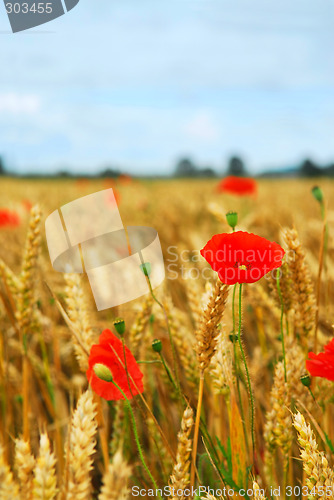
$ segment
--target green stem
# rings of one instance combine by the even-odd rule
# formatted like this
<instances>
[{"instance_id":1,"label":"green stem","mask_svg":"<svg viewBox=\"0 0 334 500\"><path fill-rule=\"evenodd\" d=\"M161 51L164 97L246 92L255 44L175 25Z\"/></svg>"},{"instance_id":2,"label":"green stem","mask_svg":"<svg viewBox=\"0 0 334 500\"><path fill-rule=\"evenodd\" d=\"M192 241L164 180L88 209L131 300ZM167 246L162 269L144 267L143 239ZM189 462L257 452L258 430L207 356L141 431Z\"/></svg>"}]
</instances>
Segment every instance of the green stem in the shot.
<instances>
[{"instance_id":1,"label":"green stem","mask_svg":"<svg viewBox=\"0 0 334 500\"><path fill-rule=\"evenodd\" d=\"M239 372L239 360L237 352L235 333L235 297L237 284L235 284L233 289L232 302L232 324L233 332L232 330L233 339L234 359L236 376L237 388L239 403L241 419L244 433L247 452L249 451L248 437L247 434L244 414L242 402L240 386Z\"/></svg>"},{"instance_id":2,"label":"green stem","mask_svg":"<svg viewBox=\"0 0 334 500\"><path fill-rule=\"evenodd\" d=\"M147 281L148 282L151 295L154 301L159 305L162 310L164 314L168 333L171 346L172 350L173 360L174 370L176 378L177 384L177 390L179 396L181 392L177 363L176 351L170 328L168 316L164 306L163 305L157 298L154 293L152 287L150 280L148 275L146 275Z\"/></svg>"},{"instance_id":3,"label":"green stem","mask_svg":"<svg viewBox=\"0 0 334 500\"><path fill-rule=\"evenodd\" d=\"M127 382L132 398L134 397L131 387L130 382L128 370L127 363L125 347L125 344L123 335L121 335L122 345L123 349L124 363L127 379Z\"/></svg>"},{"instance_id":4,"label":"green stem","mask_svg":"<svg viewBox=\"0 0 334 500\"><path fill-rule=\"evenodd\" d=\"M161 364L161 360L139 360L138 359L137 364L154 364L156 363Z\"/></svg>"},{"instance_id":5,"label":"green stem","mask_svg":"<svg viewBox=\"0 0 334 500\"><path fill-rule=\"evenodd\" d=\"M245 369L247 380L250 404L251 422L252 448L253 446L253 462L255 458L255 440L254 417L254 400L248 368L246 359L244 351L241 340L241 333L242 311L242 283L240 283L239 288L239 315L238 336L238 340L241 353Z\"/></svg>"},{"instance_id":6,"label":"green stem","mask_svg":"<svg viewBox=\"0 0 334 500\"><path fill-rule=\"evenodd\" d=\"M167 365L163 356L161 352L159 353L160 359L164 367L169 379L171 382L175 390L178 391L178 389L173 377L170 370Z\"/></svg>"},{"instance_id":7,"label":"green stem","mask_svg":"<svg viewBox=\"0 0 334 500\"><path fill-rule=\"evenodd\" d=\"M277 289L280 301L281 308L280 325L280 329L282 345L283 358L284 366L284 372L285 382L287 382L287 378L286 359L285 346L284 335L283 322L284 308L284 304L281 291L280 284L280 269L277 269L276 275Z\"/></svg>"},{"instance_id":8,"label":"green stem","mask_svg":"<svg viewBox=\"0 0 334 500\"><path fill-rule=\"evenodd\" d=\"M157 492L158 488L157 484L150 471L145 461L145 460L142 449L139 439L138 432L137 428L134 414L129 400L123 391L113 379L112 382L115 386L121 393L123 396L125 400L126 405L128 408L130 413L133 426L134 435L139 455L141 461L145 470L150 478L154 487ZM158 495L161 500L163 500L163 499L159 492L158 491Z\"/></svg>"}]
</instances>

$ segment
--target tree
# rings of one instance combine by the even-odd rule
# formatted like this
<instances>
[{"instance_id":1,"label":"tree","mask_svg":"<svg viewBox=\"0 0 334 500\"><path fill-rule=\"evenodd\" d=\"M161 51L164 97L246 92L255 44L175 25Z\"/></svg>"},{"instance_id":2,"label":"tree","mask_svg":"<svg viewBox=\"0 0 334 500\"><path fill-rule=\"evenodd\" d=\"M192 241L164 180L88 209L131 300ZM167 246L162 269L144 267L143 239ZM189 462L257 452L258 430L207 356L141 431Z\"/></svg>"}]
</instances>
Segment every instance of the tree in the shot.
<instances>
[{"instance_id":1,"label":"tree","mask_svg":"<svg viewBox=\"0 0 334 500\"><path fill-rule=\"evenodd\" d=\"M111 178L115 178L119 176L120 175L120 171L116 169L108 167L109 168L107 168L101 172L100 173L98 176L100 177Z\"/></svg>"},{"instance_id":2,"label":"tree","mask_svg":"<svg viewBox=\"0 0 334 500\"><path fill-rule=\"evenodd\" d=\"M242 176L246 174L246 169L244 163L242 159L236 156L232 156L234 157L231 157L228 164L227 175Z\"/></svg>"},{"instance_id":3,"label":"tree","mask_svg":"<svg viewBox=\"0 0 334 500\"><path fill-rule=\"evenodd\" d=\"M3 157L1 155L0 157L0 176L5 175L5 170Z\"/></svg>"},{"instance_id":4,"label":"tree","mask_svg":"<svg viewBox=\"0 0 334 500\"><path fill-rule=\"evenodd\" d=\"M322 175L322 171L312 160L308 159L306 159L302 164L300 168L300 174L301 176L312 177L320 176Z\"/></svg>"},{"instance_id":5,"label":"tree","mask_svg":"<svg viewBox=\"0 0 334 500\"><path fill-rule=\"evenodd\" d=\"M191 160L187 158L182 158L177 164L175 170L175 176L180 177L192 177L196 175L197 171L196 167L192 162Z\"/></svg>"}]
</instances>

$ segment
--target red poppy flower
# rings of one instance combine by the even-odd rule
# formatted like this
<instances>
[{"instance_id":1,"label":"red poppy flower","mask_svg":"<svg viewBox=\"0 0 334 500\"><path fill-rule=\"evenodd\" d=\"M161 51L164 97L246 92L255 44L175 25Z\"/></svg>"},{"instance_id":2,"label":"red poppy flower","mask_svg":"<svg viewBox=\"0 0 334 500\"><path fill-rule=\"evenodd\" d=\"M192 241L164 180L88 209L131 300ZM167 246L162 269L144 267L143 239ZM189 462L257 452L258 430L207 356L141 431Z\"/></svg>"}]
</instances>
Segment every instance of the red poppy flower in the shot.
<instances>
[{"instance_id":1,"label":"red poppy flower","mask_svg":"<svg viewBox=\"0 0 334 500\"><path fill-rule=\"evenodd\" d=\"M123 184L128 184L132 183L133 180L131 176L127 174L120 174L118 178L118 181Z\"/></svg>"},{"instance_id":2,"label":"red poppy flower","mask_svg":"<svg viewBox=\"0 0 334 500\"><path fill-rule=\"evenodd\" d=\"M228 176L221 181L217 187L218 192L227 192L238 196L255 195L257 191L257 184L255 180L251 178L246 178L234 176Z\"/></svg>"},{"instance_id":3,"label":"red poppy flower","mask_svg":"<svg viewBox=\"0 0 334 500\"><path fill-rule=\"evenodd\" d=\"M19 225L20 223L20 219L17 213L9 210L5 208L6 209L0 209L0 227L14 227Z\"/></svg>"},{"instance_id":4,"label":"red poppy flower","mask_svg":"<svg viewBox=\"0 0 334 500\"><path fill-rule=\"evenodd\" d=\"M30 212L33 205L30 201L31 200L25 199L23 201L22 199L22 204L26 211L29 212Z\"/></svg>"},{"instance_id":5,"label":"red poppy flower","mask_svg":"<svg viewBox=\"0 0 334 500\"><path fill-rule=\"evenodd\" d=\"M237 231L230 233L226 233L214 235L200 252L210 265L214 271L218 273L219 278L222 282L227 284L244 283L252 283L257 281L270 271L282 265L282 259L285 252L278 243L271 242L264 238L244 231Z\"/></svg>"},{"instance_id":6,"label":"red poppy flower","mask_svg":"<svg viewBox=\"0 0 334 500\"><path fill-rule=\"evenodd\" d=\"M321 377L334 382L334 338L324 347L324 352L316 354L310 351L308 354L309 359L306 360L306 368L312 376Z\"/></svg>"},{"instance_id":7,"label":"red poppy flower","mask_svg":"<svg viewBox=\"0 0 334 500\"><path fill-rule=\"evenodd\" d=\"M99 343L92 346L89 357L89 367L86 373L87 378L92 388L98 395L107 400L115 400L124 399L123 395L111 381L108 382L98 377L94 370L94 365L103 365L111 374L112 378L125 394L127 398L131 399L135 395L144 391L142 379L143 375L134 357L128 348L125 346L126 365L127 367L129 378L127 376L122 342L108 329L105 329L99 337Z\"/></svg>"}]
</instances>

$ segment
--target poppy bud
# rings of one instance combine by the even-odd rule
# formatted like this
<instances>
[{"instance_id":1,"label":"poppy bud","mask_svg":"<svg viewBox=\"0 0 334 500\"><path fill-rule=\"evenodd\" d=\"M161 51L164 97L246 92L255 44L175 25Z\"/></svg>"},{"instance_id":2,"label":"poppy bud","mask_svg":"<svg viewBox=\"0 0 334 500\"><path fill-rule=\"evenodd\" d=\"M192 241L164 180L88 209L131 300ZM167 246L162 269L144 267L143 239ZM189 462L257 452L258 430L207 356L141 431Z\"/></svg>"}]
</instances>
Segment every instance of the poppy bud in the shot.
<instances>
[{"instance_id":1,"label":"poppy bud","mask_svg":"<svg viewBox=\"0 0 334 500\"><path fill-rule=\"evenodd\" d=\"M228 211L230 212L227 212L226 217L227 222L232 229L234 230L238 222L238 216L237 212L232 211Z\"/></svg>"},{"instance_id":2,"label":"poppy bud","mask_svg":"<svg viewBox=\"0 0 334 500\"><path fill-rule=\"evenodd\" d=\"M235 334L236 335L230 334L229 336L229 340L234 343L235 342L238 340L238 336Z\"/></svg>"},{"instance_id":3,"label":"poppy bud","mask_svg":"<svg viewBox=\"0 0 334 500\"><path fill-rule=\"evenodd\" d=\"M140 267L145 276L149 276L151 272L151 266L149 262L146 262L142 264L141 263Z\"/></svg>"},{"instance_id":4,"label":"poppy bud","mask_svg":"<svg viewBox=\"0 0 334 500\"><path fill-rule=\"evenodd\" d=\"M314 186L311 191L314 197L319 203L323 203L323 194L322 189L318 186Z\"/></svg>"},{"instance_id":5,"label":"poppy bud","mask_svg":"<svg viewBox=\"0 0 334 500\"><path fill-rule=\"evenodd\" d=\"M162 343L160 339L155 339L152 343L152 347L155 352L160 353L162 350Z\"/></svg>"},{"instance_id":6,"label":"poppy bud","mask_svg":"<svg viewBox=\"0 0 334 500\"><path fill-rule=\"evenodd\" d=\"M107 382L112 382L113 378L112 374L109 368L108 367L101 363L96 363L93 368L95 375L100 379Z\"/></svg>"},{"instance_id":7,"label":"poppy bud","mask_svg":"<svg viewBox=\"0 0 334 500\"><path fill-rule=\"evenodd\" d=\"M125 322L123 318L116 318L114 322L114 326L116 331L119 335L123 335L125 331Z\"/></svg>"},{"instance_id":8,"label":"poppy bud","mask_svg":"<svg viewBox=\"0 0 334 500\"><path fill-rule=\"evenodd\" d=\"M311 377L307 374L300 376L300 380L301 382L304 386L309 388L311 384Z\"/></svg>"}]
</instances>

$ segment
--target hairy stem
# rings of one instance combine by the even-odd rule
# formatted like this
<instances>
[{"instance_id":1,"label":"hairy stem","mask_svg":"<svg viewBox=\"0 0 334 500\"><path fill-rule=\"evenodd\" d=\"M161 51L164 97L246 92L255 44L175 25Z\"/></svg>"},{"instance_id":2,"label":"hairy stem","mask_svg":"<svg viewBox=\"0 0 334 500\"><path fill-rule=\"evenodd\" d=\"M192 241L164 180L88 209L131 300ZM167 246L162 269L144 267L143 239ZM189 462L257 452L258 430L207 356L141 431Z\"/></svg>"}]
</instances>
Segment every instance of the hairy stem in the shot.
<instances>
[{"instance_id":1,"label":"hairy stem","mask_svg":"<svg viewBox=\"0 0 334 500\"><path fill-rule=\"evenodd\" d=\"M239 315L238 336L238 340L241 353L245 369L247 381L248 390L250 403L251 429L252 442L253 452L253 463L255 458L255 436L254 419L255 415L254 408L254 400L249 373L249 372L245 355L241 340L241 332L242 310L242 283L240 283L239 288Z\"/></svg>"},{"instance_id":2,"label":"hairy stem","mask_svg":"<svg viewBox=\"0 0 334 500\"><path fill-rule=\"evenodd\" d=\"M136 443L140 459L142 463L144 468L151 480L153 485L154 485L155 490L159 490L157 484L148 467L145 460L140 442L136 423L134 414L129 400L123 391L114 380L112 382L119 391L120 391L124 398L127 406L129 410L133 427L133 430ZM162 500L163 500L159 492L158 493L158 497Z\"/></svg>"}]
</instances>

